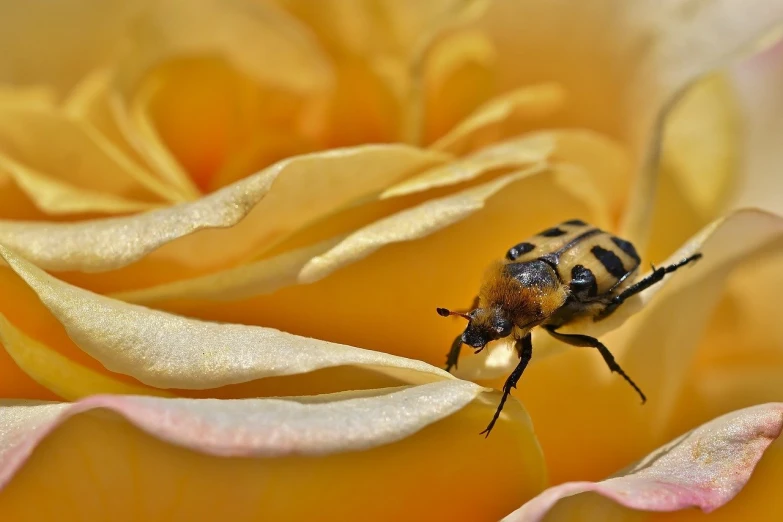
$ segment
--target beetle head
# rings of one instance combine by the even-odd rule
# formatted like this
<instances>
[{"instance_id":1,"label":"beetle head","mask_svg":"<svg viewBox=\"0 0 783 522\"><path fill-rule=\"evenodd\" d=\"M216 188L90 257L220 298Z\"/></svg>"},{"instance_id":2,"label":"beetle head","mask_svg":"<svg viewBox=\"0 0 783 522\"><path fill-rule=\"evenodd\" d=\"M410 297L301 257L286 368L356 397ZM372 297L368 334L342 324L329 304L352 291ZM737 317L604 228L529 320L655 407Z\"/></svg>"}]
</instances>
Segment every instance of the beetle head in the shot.
<instances>
[{"instance_id":1,"label":"beetle head","mask_svg":"<svg viewBox=\"0 0 783 522\"><path fill-rule=\"evenodd\" d=\"M463 317L469 321L461 337L462 342L481 351L489 342L509 336L512 332L514 324L504 311L496 306L491 308L477 308L467 313L453 312L443 308L438 308L438 313L443 316L456 315Z\"/></svg>"}]
</instances>

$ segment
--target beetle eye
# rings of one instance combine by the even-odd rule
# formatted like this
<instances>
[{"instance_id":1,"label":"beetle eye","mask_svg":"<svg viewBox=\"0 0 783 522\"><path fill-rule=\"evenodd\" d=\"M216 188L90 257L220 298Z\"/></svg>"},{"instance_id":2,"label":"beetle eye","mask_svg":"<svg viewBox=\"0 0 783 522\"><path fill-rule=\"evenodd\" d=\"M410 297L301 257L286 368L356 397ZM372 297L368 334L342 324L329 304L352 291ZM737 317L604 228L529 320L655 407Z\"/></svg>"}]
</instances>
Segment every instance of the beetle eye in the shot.
<instances>
[{"instance_id":1,"label":"beetle eye","mask_svg":"<svg viewBox=\"0 0 783 522\"><path fill-rule=\"evenodd\" d=\"M505 320L499 320L496 324L494 329L497 334L501 337L505 337L511 334L512 326L512 322Z\"/></svg>"}]
</instances>

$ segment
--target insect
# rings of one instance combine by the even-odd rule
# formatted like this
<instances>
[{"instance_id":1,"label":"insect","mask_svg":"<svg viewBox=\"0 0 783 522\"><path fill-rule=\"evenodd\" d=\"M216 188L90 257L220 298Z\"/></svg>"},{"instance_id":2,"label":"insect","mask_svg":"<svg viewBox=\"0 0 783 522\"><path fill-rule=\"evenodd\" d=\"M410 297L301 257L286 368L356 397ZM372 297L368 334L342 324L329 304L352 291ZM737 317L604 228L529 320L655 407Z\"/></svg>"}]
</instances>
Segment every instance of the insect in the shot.
<instances>
[{"instance_id":1,"label":"insect","mask_svg":"<svg viewBox=\"0 0 783 522\"><path fill-rule=\"evenodd\" d=\"M437 308L438 314L444 317L455 315L468 320L468 324L462 333L456 337L447 356L447 372L456 367L462 345L467 344L480 353L489 342L513 335L519 362L505 382L500 403L488 427L480 433L489 436L511 391L517 384L532 356L532 329L540 326L556 339L574 346L597 348L612 373L616 372L627 381L645 402L647 397L622 369L606 346L597 339L586 335L560 333L557 329L577 318L590 317L597 321L609 316L630 297L661 281L665 275L701 258L702 253L695 253L671 265L655 268L650 275L634 283L634 277L641 261L633 244L575 218L539 233L534 237L509 249L504 259L490 266L470 310L463 312Z\"/></svg>"}]
</instances>

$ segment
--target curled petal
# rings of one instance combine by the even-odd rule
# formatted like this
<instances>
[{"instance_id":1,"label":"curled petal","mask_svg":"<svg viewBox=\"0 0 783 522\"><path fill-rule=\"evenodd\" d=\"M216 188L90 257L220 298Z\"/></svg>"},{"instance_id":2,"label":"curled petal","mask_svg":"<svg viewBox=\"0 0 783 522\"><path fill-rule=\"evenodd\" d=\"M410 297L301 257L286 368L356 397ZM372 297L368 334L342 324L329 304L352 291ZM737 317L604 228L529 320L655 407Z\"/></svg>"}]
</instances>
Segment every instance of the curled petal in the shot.
<instances>
[{"instance_id":1,"label":"curled petal","mask_svg":"<svg viewBox=\"0 0 783 522\"><path fill-rule=\"evenodd\" d=\"M430 520L443 515L495 520L542 489L544 478L542 457L525 412L514 402L491 439L480 438L476 432L493 409L498 393L483 394L478 386L468 382L448 381L426 385L371 392L351 392L294 399L196 400L100 395L73 404L17 402L0 405L0 483L7 485L0 496L0 510L12 520L48 518L43 511L56 503L59 519L102 520L117 513L133 512L145 520L230 518L237 521L277 518L282 513L293 519L346 520L360 512L375 520L398 520L414 512ZM478 474L492 474L499 484L478 491L470 481ZM392 489L398 496L391 505L388 501ZM470 497L470 502L454 502L455 497ZM46 502L31 502L45 494ZM82 487L92 494L81 496Z\"/></svg>"},{"instance_id":2,"label":"curled petal","mask_svg":"<svg viewBox=\"0 0 783 522\"><path fill-rule=\"evenodd\" d=\"M0 314L0 341L7 352L23 372L47 389L66 400L75 400L98 394L153 395L167 397L171 395L158 389L122 382L89 368L83 366L34 339L30 337L10 323L7 318Z\"/></svg>"},{"instance_id":3,"label":"curled petal","mask_svg":"<svg viewBox=\"0 0 783 522\"><path fill-rule=\"evenodd\" d=\"M272 4L237 0L222 1L204 0L197 2L175 0L153 5L138 21L132 34L134 38L132 51L121 64L117 81L121 91L132 92L140 78L156 65L166 60L180 56L220 54L261 82L268 82L288 89L305 90L322 89L331 82L331 73L322 53L310 36L297 22Z\"/></svg>"},{"instance_id":4,"label":"curled petal","mask_svg":"<svg viewBox=\"0 0 783 522\"><path fill-rule=\"evenodd\" d=\"M711 421L660 448L629 468L612 477L600 482L571 482L552 487L527 503L503 520L509 522L540 522L549 511L568 520L568 501L559 509L552 510L557 502L581 493L594 492L631 509L651 511L672 511L693 507L709 513L730 501L747 484L756 465L769 445L778 438L783 428L783 403L770 403L733 412Z\"/></svg>"},{"instance_id":5,"label":"curled petal","mask_svg":"<svg viewBox=\"0 0 783 522\"><path fill-rule=\"evenodd\" d=\"M33 289L44 304L63 325L75 343L111 371L132 376L146 384L162 388L205 389L277 375L290 375L337 366L361 366L392 375L411 377L409 382L451 379L451 374L422 362L377 352L292 335L274 329L232 324L214 323L187 318L118 301L83 290L56 279L1 245L0 254L14 271Z\"/></svg>"},{"instance_id":6,"label":"curled petal","mask_svg":"<svg viewBox=\"0 0 783 522\"><path fill-rule=\"evenodd\" d=\"M220 233L221 249L206 248L218 239L206 232L183 239L161 253L162 257L190 266L214 264L238 257L262 246L267 248L306 223L382 189L444 159L442 154L396 145L379 145L319 153L288 159L194 202L133 216L92 220L75 223L31 223L11 221L0 222L0 243L16 250L39 266L51 270L104 271L128 265L168 243L206 228L231 228Z\"/></svg>"}]
</instances>

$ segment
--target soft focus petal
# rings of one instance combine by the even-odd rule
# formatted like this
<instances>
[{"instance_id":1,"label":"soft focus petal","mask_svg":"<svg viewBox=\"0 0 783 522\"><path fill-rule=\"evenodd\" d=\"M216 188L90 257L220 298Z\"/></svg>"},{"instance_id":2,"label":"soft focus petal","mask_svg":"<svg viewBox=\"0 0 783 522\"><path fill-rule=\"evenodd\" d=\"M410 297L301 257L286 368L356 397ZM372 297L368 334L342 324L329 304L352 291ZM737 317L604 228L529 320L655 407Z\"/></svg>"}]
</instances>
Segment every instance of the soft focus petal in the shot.
<instances>
[{"instance_id":1,"label":"soft focus petal","mask_svg":"<svg viewBox=\"0 0 783 522\"><path fill-rule=\"evenodd\" d=\"M457 125L448 133L432 144L432 148L462 155L469 150L476 150L510 136L519 133L519 129L515 127L516 120L521 120L529 124L542 116L549 116L563 105L566 92L555 83L544 83L544 84L522 87L492 99L480 107Z\"/></svg>"},{"instance_id":2,"label":"soft focus petal","mask_svg":"<svg viewBox=\"0 0 783 522\"><path fill-rule=\"evenodd\" d=\"M38 265L51 270L103 271L124 266L176 239L184 238L157 253L161 258L187 265L205 266L225 262L264 246L268 248L298 228L343 206L379 191L389 185L443 160L442 154L395 145L385 145L333 151L291 158L197 201L153 212L126 217L62 224L7 221L0 223L0 242L18 251ZM215 231L183 237L205 228L229 228L214 235ZM221 242L221 249L208 248L217 241Z\"/></svg>"},{"instance_id":3,"label":"soft focus petal","mask_svg":"<svg viewBox=\"0 0 783 522\"><path fill-rule=\"evenodd\" d=\"M724 213L726 205L737 185L740 150L740 124L736 97L725 75L711 75L699 81L680 97L666 119L663 130L662 150L656 185L656 199L653 206L649 246L644 257L657 263L712 220Z\"/></svg>"},{"instance_id":4,"label":"soft focus petal","mask_svg":"<svg viewBox=\"0 0 783 522\"><path fill-rule=\"evenodd\" d=\"M0 81L21 84L48 84L62 95L92 69L111 60L121 51L124 34L132 20L153 2L146 0L135 0L124 2L106 2L102 0L70 0L56 3L42 1L20 2L9 2L0 4L0 48L4 49L3 59L0 63Z\"/></svg>"},{"instance_id":5,"label":"soft focus petal","mask_svg":"<svg viewBox=\"0 0 783 522\"><path fill-rule=\"evenodd\" d=\"M541 455L524 411L516 404L510 404L509 416L501 420L497 434L486 440L475 432L491 412L498 394L479 395L481 388L467 382L447 381L379 393L351 393L287 400L274 399L229 401L175 400L121 396L95 396L74 404L11 404L0 408L0 471L5 488L0 497L0 511L17 521L47 518L49 510L57 509L57 520L104 520L119 513L132 513L145 520L211 520L229 516L232 520L344 520L360 513L374 520L432 520L443 516L494 521L541 490L544 481ZM95 408L110 410L168 445L145 435ZM495 487L475 490L475 476L494 476Z\"/></svg>"},{"instance_id":6,"label":"soft focus petal","mask_svg":"<svg viewBox=\"0 0 783 522\"><path fill-rule=\"evenodd\" d=\"M581 482L566 483L550 488L504 519L510 522L534 522L542 520L558 501L582 493L590 492L597 493L629 508L650 511L673 511L693 507L697 507L706 512L713 511L732 499L750 479L754 469L765 451L780 434L783 427L783 403L771 403L727 414L704 425L660 448L629 468L610 478L597 483ZM553 510L548 520L574 520L572 512L569 517L569 505L567 501Z\"/></svg>"},{"instance_id":7,"label":"soft focus petal","mask_svg":"<svg viewBox=\"0 0 783 522\"><path fill-rule=\"evenodd\" d=\"M598 2L537 1L524 2L495 1L477 27L487 30L498 50L496 66L499 92L556 79L567 94L569 104L548 122L548 126L587 127L603 133L627 145L639 170L622 233L643 248L651 216L658 147L659 118L677 94L694 80L734 58L783 19L783 5L777 2L758 2L751 6L731 0L718 0L698 3L679 0L630 2L607 0Z\"/></svg>"},{"instance_id":8,"label":"soft focus petal","mask_svg":"<svg viewBox=\"0 0 783 522\"><path fill-rule=\"evenodd\" d=\"M744 150L742 169L744 175L735 199L732 203L736 206L756 206L777 212L783 211L783 174L780 169L783 156L780 145L783 141L783 96L780 91L783 84L783 40L780 43L760 54L742 62L731 70L731 78L740 98L744 116L742 145Z\"/></svg>"},{"instance_id":9,"label":"soft focus petal","mask_svg":"<svg viewBox=\"0 0 783 522\"><path fill-rule=\"evenodd\" d=\"M111 371L132 376L146 384L163 388L205 389L272 376L305 373L318 369L339 366L358 366L393 375L410 375L410 382L450 379L450 374L424 363L387 354L295 336L273 329L231 324L205 322L126 303L98 295L57 280L0 245L0 254L14 271L33 289L44 304L64 327L77 345Z\"/></svg>"}]
</instances>

